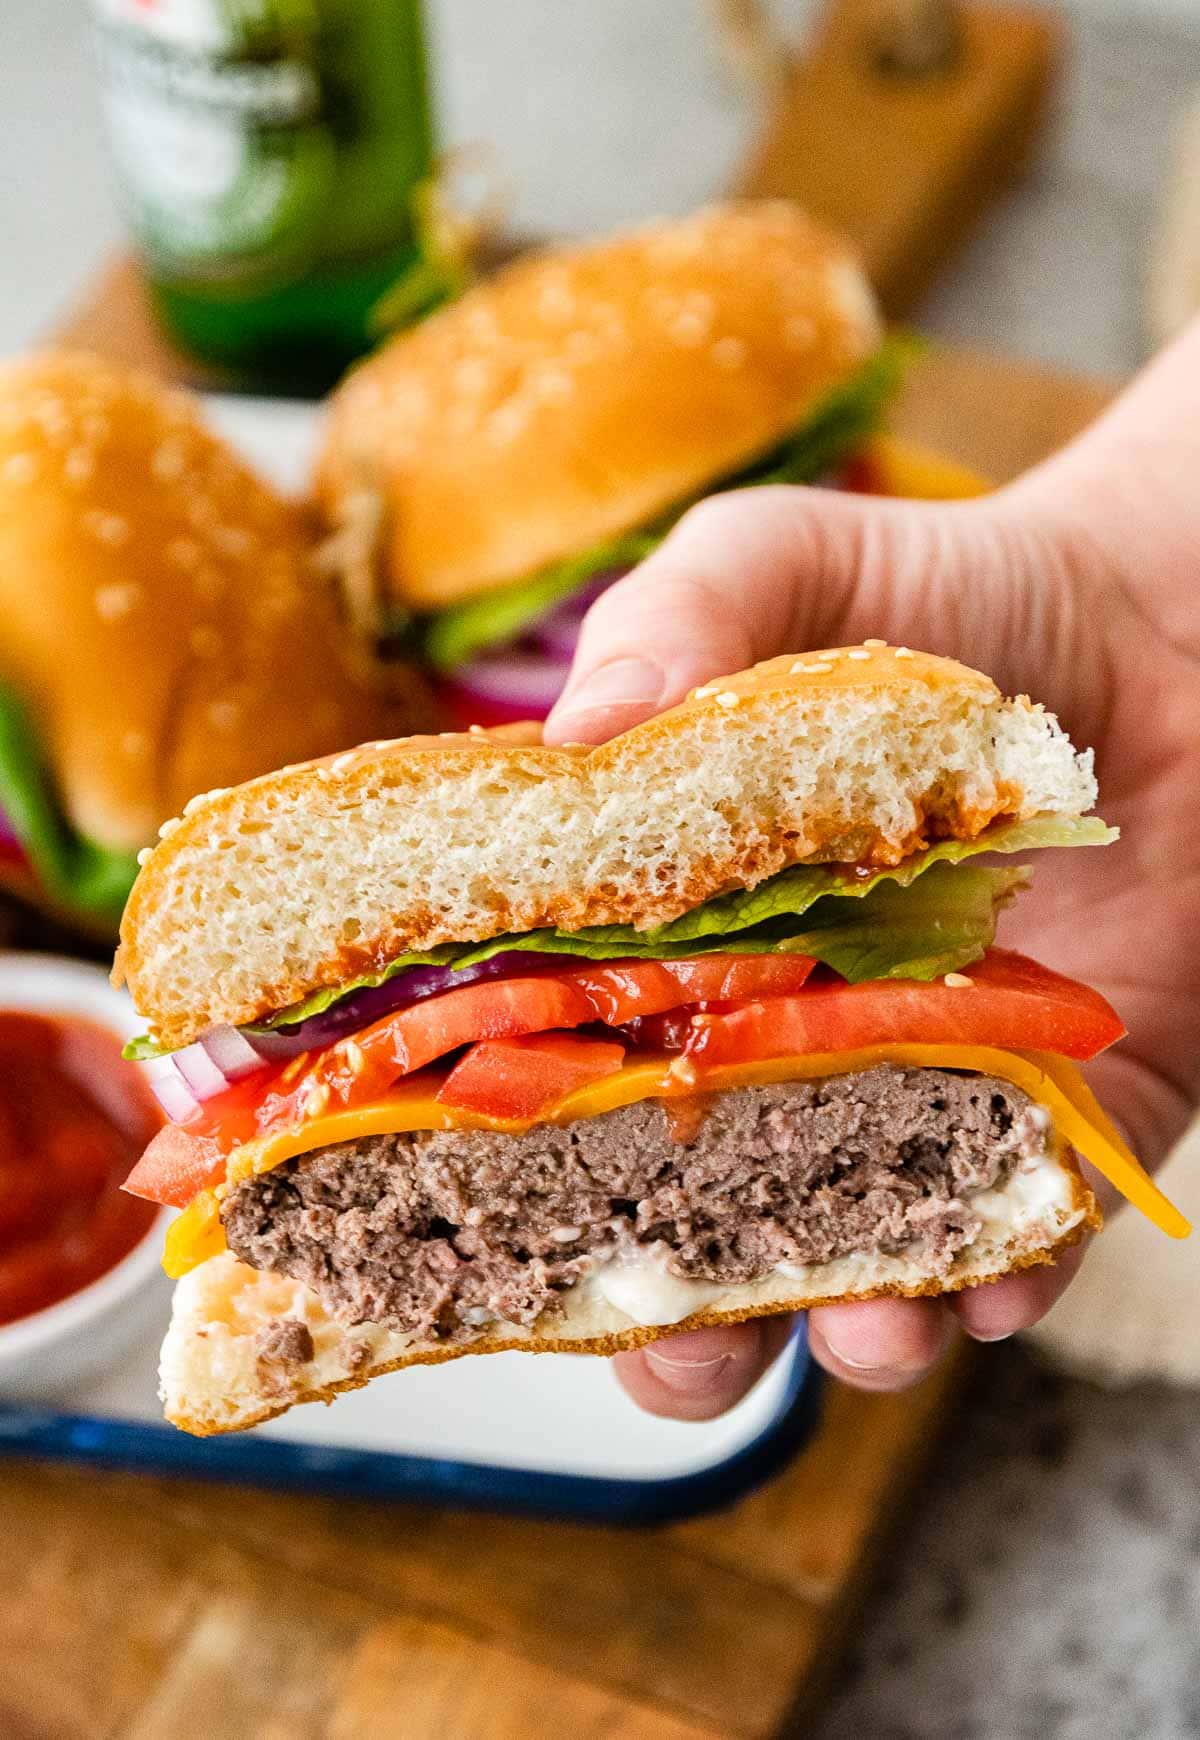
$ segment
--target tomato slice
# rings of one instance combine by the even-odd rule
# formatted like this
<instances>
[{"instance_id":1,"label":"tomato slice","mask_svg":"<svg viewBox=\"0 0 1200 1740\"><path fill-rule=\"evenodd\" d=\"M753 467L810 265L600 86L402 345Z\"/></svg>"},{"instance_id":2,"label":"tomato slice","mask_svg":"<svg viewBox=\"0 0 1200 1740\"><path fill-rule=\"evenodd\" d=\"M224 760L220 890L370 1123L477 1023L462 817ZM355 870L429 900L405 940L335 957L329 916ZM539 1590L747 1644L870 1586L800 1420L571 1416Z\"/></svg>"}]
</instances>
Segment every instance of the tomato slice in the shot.
<instances>
[{"instance_id":1,"label":"tomato slice","mask_svg":"<svg viewBox=\"0 0 1200 1740\"><path fill-rule=\"evenodd\" d=\"M351 1106L373 1100L396 1080L471 1042L505 1039L599 1022L612 1026L694 1002L777 996L801 989L816 963L801 955L738 956L715 954L675 961L631 960L583 965L560 972L477 982L395 1011L321 1054L299 1091L301 1099L323 1084L342 1105Z\"/></svg>"},{"instance_id":2,"label":"tomato slice","mask_svg":"<svg viewBox=\"0 0 1200 1740\"><path fill-rule=\"evenodd\" d=\"M155 1134L124 1183L123 1189L132 1195L173 1207L185 1208L198 1192L220 1181L225 1172L226 1150L216 1138L177 1124L167 1124Z\"/></svg>"},{"instance_id":3,"label":"tomato slice","mask_svg":"<svg viewBox=\"0 0 1200 1740\"><path fill-rule=\"evenodd\" d=\"M706 1066L733 1064L777 1056L856 1049L887 1042L986 1044L1003 1049L1044 1050L1077 1060L1088 1060L1123 1036L1126 1030L1107 1001L1095 990L1049 970L1016 953L994 949L965 973L969 985L883 980L850 985L838 980L810 984L801 994L749 1002L735 1010L701 1016L686 1044L687 1053Z\"/></svg>"},{"instance_id":4,"label":"tomato slice","mask_svg":"<svg viewBox=\"0 0 1200 1740\"><path fill-rule=\"evenodd\" d=\"M551 1032L497 1041L483 1041L472 1045L448 1075L435 1097L445 1105L501 1119L534 1120L570 1093L621 1070L626 1050L619 1043L584 1038L570 1033Z\"/></svg>"}]
</instances>

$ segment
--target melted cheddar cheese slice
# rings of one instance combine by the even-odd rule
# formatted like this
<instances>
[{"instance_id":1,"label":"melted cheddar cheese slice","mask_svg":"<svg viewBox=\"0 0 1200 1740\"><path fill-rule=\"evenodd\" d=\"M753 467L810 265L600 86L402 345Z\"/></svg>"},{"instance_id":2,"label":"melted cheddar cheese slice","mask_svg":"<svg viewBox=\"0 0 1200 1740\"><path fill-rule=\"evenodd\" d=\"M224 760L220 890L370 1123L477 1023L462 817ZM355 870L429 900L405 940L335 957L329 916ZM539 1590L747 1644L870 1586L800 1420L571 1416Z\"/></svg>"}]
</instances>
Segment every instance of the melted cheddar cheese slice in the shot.
<instances>
[{"instance_id":1,"label":"melted cheddar cheese slice","mask_svg":"<svg viewBox=\"0 0 1200 1740\"><path fill-rule=\"evenodd\" d=\"M1073 1064L1055 1055L966 1045L889 1044L854 1051L789 1057L702 1071L683 1058L634 1061L615 1074L566 1096L541 1123L567 1124L649 1098L674 1098L729 1089L860 1072L881 1064L971 1071L1007 1080L1048 1111L1059 1137L1087 1159L1108 1182L1163 1231L1176 1238L1187 1237L1191 1227L1152 1181L1104 1113ZM164 1267L176 1279L226 1247L219 1203L228 1190L247 1177L269 1171L302 1154L340 1142L393 1133L468 1127L521 1134L531 1125L458 1112L435 1099L428 1081L402 1082L371 1104L314 1118L295 1128L262 1137L236 1150L230 1159L225 1185L202 1192L168 1229Z\"/></svg>"}]
</instances>

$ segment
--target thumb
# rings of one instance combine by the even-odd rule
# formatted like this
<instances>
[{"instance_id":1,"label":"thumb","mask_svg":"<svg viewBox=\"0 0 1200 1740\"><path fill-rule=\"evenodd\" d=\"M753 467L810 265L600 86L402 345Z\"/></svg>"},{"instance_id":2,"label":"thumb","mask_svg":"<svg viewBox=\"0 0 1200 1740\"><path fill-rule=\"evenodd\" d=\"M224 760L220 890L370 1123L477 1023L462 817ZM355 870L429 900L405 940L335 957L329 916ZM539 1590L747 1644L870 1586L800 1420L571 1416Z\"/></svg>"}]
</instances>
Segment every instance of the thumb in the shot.
<instances>
[{"instance_id":1,"label":"thumb","mask_svg":"<svg viewBox=\"0 0 1200 1740\"><path fill-rule=\"evenodd\" d=\"M992 570L1012 576L1012 554L1002 520L987 503L916 503L853 496L815 488L761 487L708 498L687 513L658 551L599 598L585 620L568 684L545 725L546 742L601 742L681 700L692 687L782 652L878 636L917 643L927 650L957 652L970 632L962 601L973 598L975 611L983 609Z\"/></svg>"}]
</instances>

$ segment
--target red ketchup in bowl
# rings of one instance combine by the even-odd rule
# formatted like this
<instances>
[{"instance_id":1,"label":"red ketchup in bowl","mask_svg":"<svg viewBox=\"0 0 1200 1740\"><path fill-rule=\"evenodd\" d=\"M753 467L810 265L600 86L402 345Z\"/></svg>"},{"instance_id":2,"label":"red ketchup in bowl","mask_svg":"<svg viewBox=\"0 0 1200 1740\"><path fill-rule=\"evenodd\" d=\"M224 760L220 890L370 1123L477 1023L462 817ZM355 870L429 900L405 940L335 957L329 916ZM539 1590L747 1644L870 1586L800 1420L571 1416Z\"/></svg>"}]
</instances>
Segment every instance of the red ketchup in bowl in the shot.
<instances>
[{"instance_id":1,"label":"red ketchup in bowl","mask_svg":"<svg viewBox=\"0 0 1200 1740\"><path fill-rule=\"evenodd\" d=\"M94 1282L125 1258L146 1234L157 1211L154 1205L125 1195L119 1185L163 1120L139 1069L121 1059L121 1042L103 1027L80 1017L0 1010L0 1324L9 1323L52 1305Z\"/></svg>"}]
</instances>

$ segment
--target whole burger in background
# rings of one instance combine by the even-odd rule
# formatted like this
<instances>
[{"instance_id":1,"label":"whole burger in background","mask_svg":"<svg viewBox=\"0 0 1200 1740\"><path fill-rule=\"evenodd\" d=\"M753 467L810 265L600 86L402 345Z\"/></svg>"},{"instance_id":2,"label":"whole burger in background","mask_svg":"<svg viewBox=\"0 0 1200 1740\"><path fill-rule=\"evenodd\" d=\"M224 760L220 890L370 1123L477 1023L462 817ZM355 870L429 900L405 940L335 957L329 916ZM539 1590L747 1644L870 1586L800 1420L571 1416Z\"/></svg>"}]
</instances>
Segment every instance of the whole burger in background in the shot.
<instances>
[{"instance_id":1,"label":"whole burger in background","mask_svg":"<svg viewBox=\"0 0 1200 1740\"><path fill-rule=\"evenodd\" d=\"M262 482L205 426L194 399L86 355L48 351L0 368L0 885L76 932L111 937L137 870L137 854L194 793L233 784L285 762L429 725L432 703L423 682L400 664L382 672L343 627L330 589L311 573L311 528L303 511Z\"/></svg>"},{"instance_id":2,"label":"whole burger in background","mask_svg":"<svg viewBox=\"0 0 1200 1740\"><path fill-rule=\"evenodd\" d=\"M442 676L448 701L461 722L497 723L546 714L563 685L582 617L598 594L654 548L691 503L718 490L776 482L831 483L889 493L963 493L957 471L894 477L894 457L872 441L901 376L907 346L884 341L873 294L850 247L786 201L729 203L597 243L544 251L511 265L356 368L334 396L316 482L318 502L330 534L326 555L364 632L414 650Z\"/></svg>"}]
</instances>

